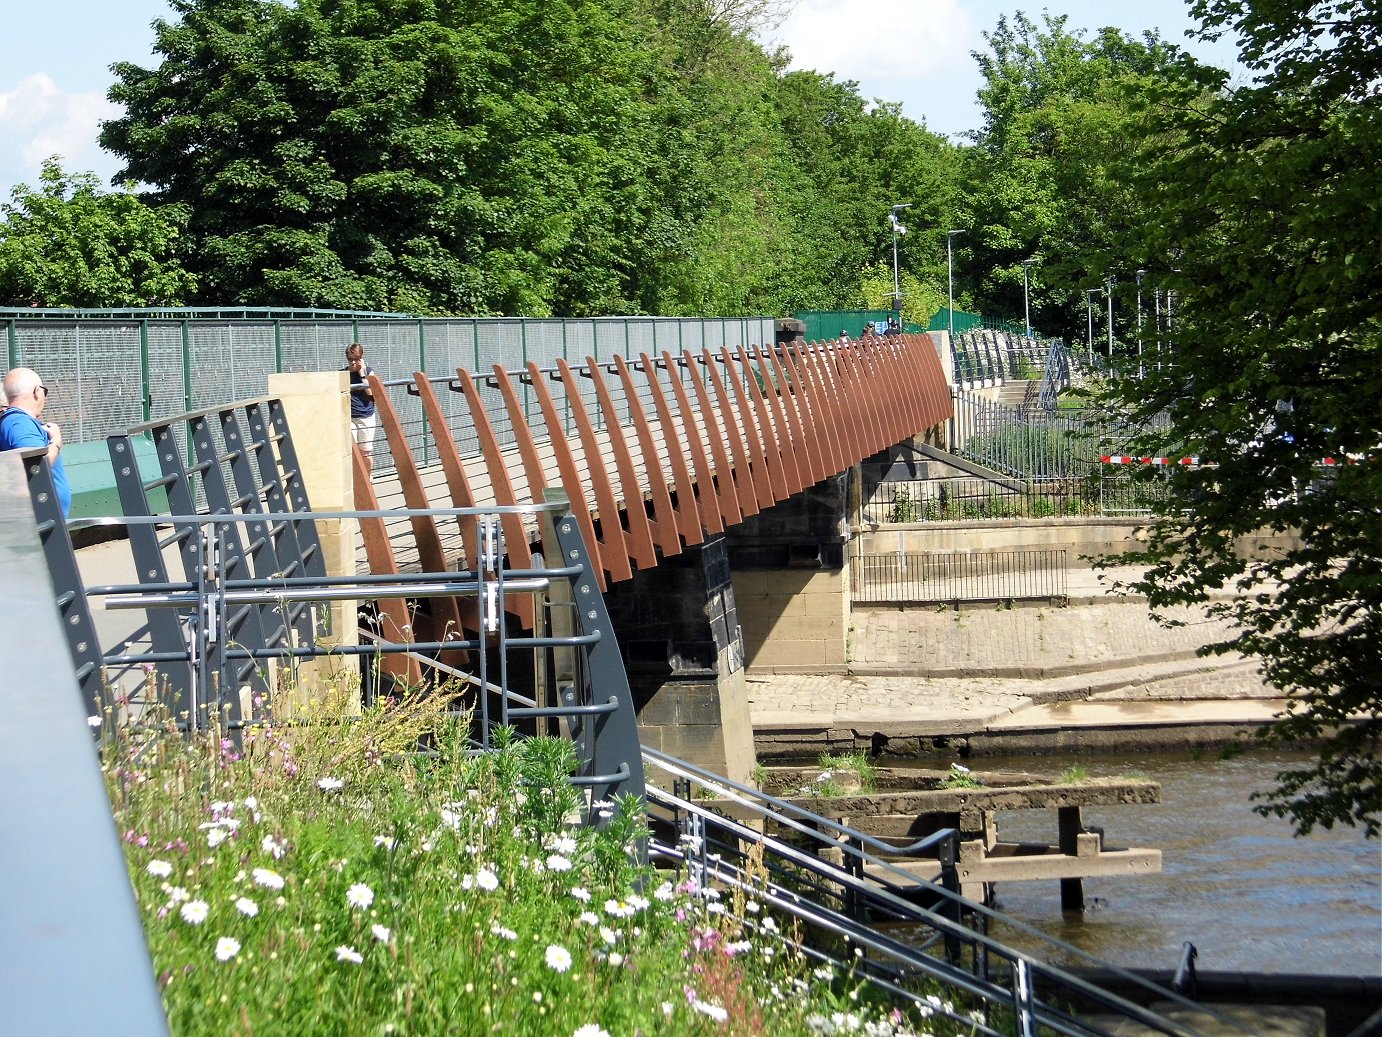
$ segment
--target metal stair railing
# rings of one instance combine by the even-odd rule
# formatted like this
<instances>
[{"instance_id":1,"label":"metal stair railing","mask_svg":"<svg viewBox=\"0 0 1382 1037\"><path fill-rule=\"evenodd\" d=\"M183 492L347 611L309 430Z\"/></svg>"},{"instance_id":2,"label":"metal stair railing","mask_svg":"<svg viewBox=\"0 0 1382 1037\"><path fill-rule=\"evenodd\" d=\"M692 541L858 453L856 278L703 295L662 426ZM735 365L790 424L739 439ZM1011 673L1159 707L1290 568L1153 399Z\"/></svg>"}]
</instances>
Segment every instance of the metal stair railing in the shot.
<instances>
[{"instance_id":1,"label":"metal stair railing","mask_svg":"<svg viewBox=\"0 0 1382 1037\"><path fill-rule=\"evenodd\" d=\"M882 989L986 1034L1042 1032L1079 1035L1100 1033L1099 1028L1081 1018L1090 1011L1119 1016L1159 1033L1192 1037L1200 1032L1105 990L1090 981L988 937L988 924L997 921L1061 956L1118 977L1155 1000L1194 1010L1215 1022L1215 1033L1252 1033L1237 1022L960 895L946 878L947 847L954 845L955 833L944 830L903 848L873 838L796 803L770 796L656 751L645 749L652 860L684 867L701 882L765 898L774 908L796 919L807 934L806 953L869 980ZM924 882L892 863L897 857L922 855L939 851L941 882ZM969 1002L966 1008L948 1010L915 988L914 981L924 976L959 992ZM863 950L863 959L850 960L830 954L830 943ZM900 923L926 935L902 941L893 933ZM750 916L738 920L751 927L760 923ZM996 1028L1009 1021L1013 1030Z\"/></svg>"}]
</instances>

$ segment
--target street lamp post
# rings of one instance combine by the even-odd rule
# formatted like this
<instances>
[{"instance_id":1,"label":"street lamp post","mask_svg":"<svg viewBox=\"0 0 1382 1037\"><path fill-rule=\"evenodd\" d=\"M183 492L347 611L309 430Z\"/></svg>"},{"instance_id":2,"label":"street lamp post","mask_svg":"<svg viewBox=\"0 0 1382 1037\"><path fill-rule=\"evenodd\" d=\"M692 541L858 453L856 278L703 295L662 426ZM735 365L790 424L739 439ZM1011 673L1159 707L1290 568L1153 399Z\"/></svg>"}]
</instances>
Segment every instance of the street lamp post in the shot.
<instances>
[{"instance_id":1,"label":"street lamp post","mask_svg":"<svg viewBox=\"0 0 1382 1037\"><path fill-rule=\"evenodd\" d=\"M1087 355L1092 367L1093 345L1093 317L1092 300L1095 294L1101 292L1102 288L1091 288L1085 290L1087 306L1088 334L1087 343Z\"/></svg>"},{"instance_id":2,"label":"street lamp post","mask_svg":"<svg viewBox=\"0 0 1382 1037\"><path fill-rule=\"evenodd\" d=\"M963 229L952 229L947 231L947 264L948 286L948 305L949 333L952 344L954 339L953 298L953 254L952 245L954 236L965 233Z\"/></svg>"},{"instance_id":3,"label":"street lamp post","mask_svg":"<svg viewBox=\"0 0 1382 1037\"><path fill-rule=\"evenodd\" d=\"M899 220L899 213L906 208L911 207L911 202L891 206L890 221L892 232L894 282L893 305L894 312L900 312L901 308L900 302L901 298L898 256L898 238L906 233L906 228Z\"/></svg>"},{"instance_id":4,"label":"street lamp post","mask_svg":"<svg viewBox=\"0 0 1382 1037\"><path fill-rule=\"evenodd\" d=\"M1108 359L1112 367L1113 350L1114 294L1114 277L1109 276L1106 283L1107 313L1107 337Z\"/></svg>"},{"instance_id":5,"label":"street lamp post","mask_svg":"<svg viewBox=\"0 0 1382 1037\"><path fill-rule=\"evenodd\" d=\"M1030 316L1029 293L1029 267L1036 261L1033 257L1022 261L1024 285L1024 319L1027 339L1032 338L1032 330Z\"/></svg>"},{"instance_id":6,"label":"street lamp post","mask_svg":"<svg viewBox=\"0 0 1382 1037\"><path fill-rule=\"evenodd\" d=\"M1146 273L1146 269L1138 269L1135 274L1136 282L1136 299L1137 312L1136 316L1137 338L1138 378L1144 378L1142 328L1142 279Z\"/></svg>"}]
</instances>

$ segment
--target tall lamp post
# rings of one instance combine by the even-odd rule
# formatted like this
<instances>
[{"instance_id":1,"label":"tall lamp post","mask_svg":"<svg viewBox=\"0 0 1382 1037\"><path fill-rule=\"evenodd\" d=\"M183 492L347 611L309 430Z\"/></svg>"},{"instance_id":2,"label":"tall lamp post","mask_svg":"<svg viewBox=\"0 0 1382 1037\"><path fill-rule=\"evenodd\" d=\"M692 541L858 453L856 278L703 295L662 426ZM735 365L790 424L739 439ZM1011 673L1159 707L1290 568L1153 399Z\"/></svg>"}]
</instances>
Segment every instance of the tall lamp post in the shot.
<instances>
[{"instance_id":1,"label":"tall lamp post","mask_svg":"<svg viewBox=\"0 0 1382 1037\"><path fill-rule=\"evenodd\" d=\"M1022 261L1024 288L1024 319L1027 339L1032 338L1032 330L1030 316L1029 293L1029 267L1036 262L1035 258L1029 258Z\"/></svg>"},{"instance_id":2,"label":"tall lamp post","mask_svg":"<svg viewBox=\"0 0 1382 1037\"><path fill-rule=\"evenodd\" d=\"M1143 269L1138 269L1135 274L1136 282L1136 302L1137 312L1136 316L1137 338L1138 378L1144 378L1142 328L1142 279L1147 271Z\"/></svg>"},{"instance_id":3,"label":"tall lamp post","mask_svg":"<svg viewBox=\"0 0 1382 1037\"><path fill-rule=\"evenodd\" d=\"M1108 357L1111 368L1113 356L1114 290L1114 277L1108 276L1106 283L1107 315L1107 339Z\"/></svg>"},{"instance_id":4,"label":"tall lamp post","mask_svg":"<svg viewBox=\"0 0 1382 1037\"><path fill-rule=\"evenodd\" d=\"M963 229L952 229L947 231L947 264L948 286L948 303L949 333L952 344L954 339L953 298L953 250L952 245L954 236L965 233Z\"/></svg>"},{"instance_id":5,"label":"tall lamp post","mask_svg":"<svg viewBox=\"0 0 1382 1037\"><path fill-rule=\"evenodd\" d=\"M898 238L906 233L906 227L899 221L899 213L906 208L911 207L911 202L892 206L889 217L892 231L894 286L893 301L893 309L896 313L901 311L901 299L898 254Z\"/></svg>"},{"instance_id":6,"label":"tall lamp post","mask_svg":"<svg viewBox=\"0 0 1382 1037\"><path fill-rule=\"evenodd\" d=\"M1092 300L1095 294L1100 292L1104 289L1098 288L1085 289L1087 308L1088 330L1087 347L1087 354L1092 367L1093 345L1093 315Z\"/></svg>"}]
</instances>

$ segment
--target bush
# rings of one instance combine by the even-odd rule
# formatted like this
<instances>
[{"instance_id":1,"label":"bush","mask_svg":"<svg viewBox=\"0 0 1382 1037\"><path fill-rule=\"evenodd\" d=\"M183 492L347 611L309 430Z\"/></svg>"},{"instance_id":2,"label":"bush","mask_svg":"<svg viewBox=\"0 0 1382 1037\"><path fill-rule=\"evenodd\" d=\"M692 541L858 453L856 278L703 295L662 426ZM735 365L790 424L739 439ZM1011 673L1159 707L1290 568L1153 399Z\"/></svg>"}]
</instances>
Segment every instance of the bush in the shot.
<instances>
[{"instance_id":1,"label":"bush","mask_svg":"<svg viewBox=\"0 0 1382 1037\"><path fill-rule=\"evenodd\" d=\"M590 1037L601 1034L799 1034L848 1031L831 1020L849 1018L879 1034L911 1033L927 1007L901 1010L877 1000L877 988L805 956L786 916L773 912L769 898L700 887L684 873L663 873L638 864L634 848L645 833L642 810L635 801L593 804L597 824L581 824L582 796L566 779L576 763L572 743L563 739L516 740L501 730L494 751L471 753L465 723L443 714L445 695L380 704L357 719L341 719L337 702L322 701L312 722L247 731L242 746L214 735L186 738L171 728L105 723L103 766L173 1034L333 1035L514 1033ZM930 1019L925 1028L935 1034L969 1031Z\"/></svg>"}]
</instances>

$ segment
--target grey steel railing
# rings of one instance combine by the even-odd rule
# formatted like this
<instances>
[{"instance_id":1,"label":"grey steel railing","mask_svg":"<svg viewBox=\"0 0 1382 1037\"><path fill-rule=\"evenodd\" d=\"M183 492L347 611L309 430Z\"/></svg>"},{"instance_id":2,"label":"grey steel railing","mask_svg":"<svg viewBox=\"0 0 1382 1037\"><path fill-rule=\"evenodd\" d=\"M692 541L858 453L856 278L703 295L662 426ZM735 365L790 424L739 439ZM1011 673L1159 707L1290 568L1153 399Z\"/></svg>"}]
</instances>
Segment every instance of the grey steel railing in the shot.
<instances>
[{"instance_id":1,"label":"grey steel railing","mask_svg":"<svg viewBox=\"0 0 1382 1037\"><path fill-rule=\"evenodd\" d=\"M999 922L1061 960L1075 961L1117 979L1146 1000L1193 1009L1219 1033L1254 1032L1134 973L1105 964L1093 956L957 893L951 879L956 833L946 828L909 846L895 846L850 828L825 810L770 795L646 748L650 858L684 869L697 889L733 891L736 897L710 893L730 913L738 896L792 919L801 930L790 946L842 975L849 974L979 1035L1034 1034L1092 1035L1103 1032L1089 1015L1115 1016L1153 1032L1191 1037L1195 1027L1163 1016L1027 952L1018 951L986 935L991 923ZM788 940L779 927L765 925L765 913L744 909L734 917L762 939ZM897 866L897 860L935 857L939 881L924 881ZM952 992L951 1002L917 989L917 979L934 980Z\"/></svg>"},{"instance_id":2,"label":"grey steel railing","mask_svg":"<svg viewBox=\"0 0 1382 1037\"><path fill-rule=\"evenodd\" d=\"M1005 476L1030 479L1083 478L1096 471L1101 452L1099 438L1089 427L1089 417L1083 412L1023 412L973 394L961 393L956 396L951 449L955 453Z\"/></svg>"},{"instance_id":3,"label":"grey steel railing","mask_svg":"<svg viewBox=\"0 0 1382 1037\"><path fill-rule=\"evenodd\" d=\"M1038 395L1038 405L1044 412L1053 413L1058 409L1060 395L1072 386L1072 366L1070 352L1064 340L1052 339L1047 342L1048 349L1042 369L1041 383Z\"/></svg>"},{"instance_id":4,"label":"grey steel railing","mask_svg":"<svg viewBox=\"0 0 1382 1037\"><path fill-rule=\"evenodd\" d=\"M1068 571L1064 549L1043 549L1008 551L953 551L860 555L850 559L851 599L857 603L899 603L914 604L988 601L1046 600L1063 603L1068 597Z\"/></svg>"}]
</instances>

